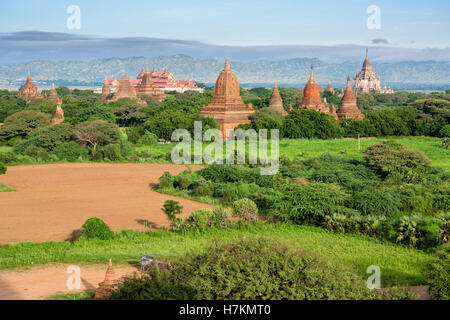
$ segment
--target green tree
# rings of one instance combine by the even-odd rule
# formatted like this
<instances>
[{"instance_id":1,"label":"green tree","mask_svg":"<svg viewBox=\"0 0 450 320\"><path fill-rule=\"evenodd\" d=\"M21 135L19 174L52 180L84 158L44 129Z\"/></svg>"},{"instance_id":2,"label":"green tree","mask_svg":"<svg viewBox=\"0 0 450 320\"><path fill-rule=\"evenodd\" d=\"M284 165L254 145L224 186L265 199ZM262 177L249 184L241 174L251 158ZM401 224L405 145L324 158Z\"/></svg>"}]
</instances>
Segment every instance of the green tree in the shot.
<instances>
[{"instance_id":1,"label":"green tree","mask_svg":"<svg viewBox=\"0 0 450 320\"><path fill-rule=\"evenodd\" d=\"M97 120L95 121L88 121L75 126L75 130L74 135L76 140L82 145L90 148L94 157L97 147L101 147L110 144L115 144L119 143L120 139L120 135L118 126L101 120Z\"/></svg>"},{"instance_id":2,"label":"green tree","mask_svg":"<svg viewBox=\"0 0 450 320\"><path fill-rule=\"evenodd\" d=\"M179 205L179 202L172 200L166 200L163 206L162 210L166 215L170 222L171 221L172 226L176 226L177 224L181 222L181 218L180 218L176 216L182 213L182 211L183 207Z\"/></svg>"},{"instance_id":3,"label":"green tree","mask_svg":"<svg viewBox=\"0 0 450 320\"><path fill-rule=\"evenodd\" d=\"M50 124L50 117L47 115L40 112L30 110L26 110L13 114L5 119L4 123L0 128L0 138L5 140L10 139L16 137L24 137L30 134L37 129L41 127L46 126Z\"/></svg>"}]
</instances>

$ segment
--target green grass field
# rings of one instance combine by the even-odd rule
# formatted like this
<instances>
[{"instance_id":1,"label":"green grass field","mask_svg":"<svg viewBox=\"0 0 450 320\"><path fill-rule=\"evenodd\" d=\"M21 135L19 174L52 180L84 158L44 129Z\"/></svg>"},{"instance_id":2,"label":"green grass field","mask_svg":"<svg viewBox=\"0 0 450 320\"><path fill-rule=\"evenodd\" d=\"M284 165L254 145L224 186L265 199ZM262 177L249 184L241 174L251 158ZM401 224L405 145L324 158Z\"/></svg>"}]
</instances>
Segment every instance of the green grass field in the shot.
<instances>
[{"instance_id":1,"label":"green grass field","mask_svg":"<svg viewBox=\"0 0 450 320\"><path fill-rule=\"evenodd\" d=\"M383 285L388 285L396 282L411 285L421 284L425 282L421 272L422 268L431 256L422 251L401 246L358 235L334 233L315 227L268 223L260 223L250 226L237 226L223 230L211 229L203 233L184 233L161 230L144 233L130 231L127 236L118 236L113 240L81 239L71 244L66 242L23 243L6 245L0 248L0 269L12 269L33 266L50 263L76 263L81 264L104 263L111 258L115 264L136 264L141 254L153 254L158 260L167 261L178 258L190 252L199 252L212 243L227 243L234 240L239 240L244 236L248 239L261 236L283 240L303 250L309 250L321 254L333 263L348 263L354 266L360 276L365 277L366 268L372 264L381 267Z\"/></svg>"},{"instance_id":2,"label":"green grass field","mask_svg":"<svg viewBox=\"0 0 450 320\"><path fill-rule=\"evenodd\" d=\"M406 146L410 149L419 150L432 160L434 166L438 166L450 171L450 149L445 149L441 146L442 142L442 138L426 137L384 137L386 138L368 139L360 139L360 150L358 150L358 140L347 138L331 140L284 139L280 140L280 155L285 155L291 158L299 158L305 160L309 158L316 157L324 153L328 153L341 156L347 159L357 159L362 160L363 155L362 150L375 143L387 140L394 140ZM169 144L158 144L147 146L134 146L133 149L137 151L146 151L154 158L165 155L172 150L176 143ZM0 153L12 151L12 147L0 147ZM164 162L164 160L155 160L151 162ZM204 146L209 145L205 143Z\"/></svg>"},{"instance_id":3,"label":"green grass field","mask_svg":"<svg viewBox=\"0 0 450 320\"><path fill-rule=\"evenodd\" d=\"M349 138L332 140L284 139L280 140L280 155L285 155L291 158L299 158L304 160L319 156L324 153L328 153L341 156L347 159L354 159L363 160L363 155L362 150L369 146L382 141L391 140L397 141L410 149L419 150L432 160L434 166L438 166L450 171L450 150L442 147L442 139L431 137L387 137L389 138L363 139L360 140L360 151L358 148L358 140ZM152 156L159 156L171 151L176 144L160 144L149 146L139 146L135 147L136 150L149 152Z\"/></svg>"}]
</instances>

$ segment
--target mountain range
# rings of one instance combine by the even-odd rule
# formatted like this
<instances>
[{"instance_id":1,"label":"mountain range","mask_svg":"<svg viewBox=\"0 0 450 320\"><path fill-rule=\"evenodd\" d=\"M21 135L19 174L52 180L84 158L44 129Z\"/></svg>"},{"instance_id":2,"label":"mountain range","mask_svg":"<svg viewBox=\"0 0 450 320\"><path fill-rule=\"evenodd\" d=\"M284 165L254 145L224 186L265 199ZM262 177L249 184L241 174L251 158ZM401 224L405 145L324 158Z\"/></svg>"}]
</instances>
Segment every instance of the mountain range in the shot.
<instances>
[{"instance_id":1,"label":"mountain range","mask_svg":"<svg viewBox=\"0 0 450 320\"><path fill-rule=\"evenodd\" d=\"M106 75L110 79L117 79L126 74L132 79L148 64L151 70L154 66L160 71L167 67L174 75L177 80L194 80L202 83L213 84L224 65L224 61L213 59L201 59L182 54L170 56L115 58L98 59L90 61L48 61L44 60L13 64L0 64L0 88L18 88L25 80L29 70L36 85L49 86L54 81L55 85L78 86L101 86ZM297 58L273 61L269 60L263 60L244 62L231 60L231 66L242 86L271 86L275 80L282 86L301 87L308 80L311 66L314 67L315 79L319 84L325 86L330 80L334 87L343 87L349 74L352 79L356 73L360 71L364 57L360 61L334 62L327 62L314 58ZM407 61L403 62L372 62L373 68L381 76L381 83L396 89L432 89L441 90L450 87L450 61Z\"/></svg>"}]
</instances>

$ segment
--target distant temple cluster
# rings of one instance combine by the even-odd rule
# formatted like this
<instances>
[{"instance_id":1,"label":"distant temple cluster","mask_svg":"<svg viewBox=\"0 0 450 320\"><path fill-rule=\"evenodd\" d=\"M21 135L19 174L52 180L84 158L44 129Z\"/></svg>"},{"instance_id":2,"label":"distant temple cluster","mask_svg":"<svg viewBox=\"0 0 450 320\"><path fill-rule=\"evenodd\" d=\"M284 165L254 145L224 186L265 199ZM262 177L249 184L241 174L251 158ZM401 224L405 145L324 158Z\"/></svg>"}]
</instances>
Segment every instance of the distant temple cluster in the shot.
<instances>
[{"instance_id":1,"label":"distant temple cluster","mask_svg":"<svg viewBox=\"0 0 450 320\"><path fill-rule=\"evenodd\" d=\"M358 110L355 94L362 93L393 93L393 89L380 86L380 76L373 71L366 49L366 57L361 71L354 78L354 84L352 88L349 76L347 80L347 87L337 94L342 98L341 104L337 110L333 104L329 105L326 100L321 98L320 93L326 92L336 93L330 81L325 89L318 85L314 78L314 71L312 67L309 79L305 86L302 101L296 108L314 110L331 116L338 121L342 119L350 119L359 120L364 119L364 115ZM95 91L101 94L100 100L105 103L113 102L123 98L130 98L137 99L142 106L146 105L142 95L149 95L159 102L163 101L167 95L163 92L167 90L180 92L191 91L204 91L195 85L195 81L183 81L175 80L173 75L166 69L160 74L154 67L151 73L148 66L137 75L137 80L130 80L128 76L124 76L119 80L109 80L106 76L102 88ZM254 112L252 104L245 105L240 94L240 89L238 79L230 67L229 59L227 59L224 68L217 79L214 90L214 95L209 106L203 105L199 115L206 117L210 117L218 121L224 140L238 125L249 123L250 117ZM53 83L49 92L44 97L37 89L28 73L26 83L20 88L18 96L28 102L38 99L46 99L57 104L57 109L51 124L57 124L64 121L64 113L61 106L62 102ZM284 108L282 99L276 82L275 82L268 108L286 116L293 108L291 104L288 109Z\"/></svg>"}]
</instances>

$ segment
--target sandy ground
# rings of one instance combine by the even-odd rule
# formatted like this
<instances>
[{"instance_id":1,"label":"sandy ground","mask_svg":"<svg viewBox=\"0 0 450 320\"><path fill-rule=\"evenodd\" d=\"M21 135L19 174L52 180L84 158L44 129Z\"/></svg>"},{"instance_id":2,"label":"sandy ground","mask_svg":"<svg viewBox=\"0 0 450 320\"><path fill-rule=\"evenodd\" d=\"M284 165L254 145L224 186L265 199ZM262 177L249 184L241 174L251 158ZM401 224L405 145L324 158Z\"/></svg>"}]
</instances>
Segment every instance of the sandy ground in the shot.
<instances>
[{"instance_id":1,"label":"sandy ground","mask_svg":"<svg viewBox=\"0 0 450 320\"><path fill-rule=\"evenodd\" d=\"M80 289L69 289L67 286L68 278L71 285L70 279L74 272L68 273L67 268L71 265L56 265L37 267L32 269L8 271L0 271L0 300L32 300L45 299L52 295L62 293L72 293L84 291L94 291L98 286L98 284L104 280L107 267L107 262L103 265L80 265ZM114 266L116 279L126 275L131 275L138 270L131 266Z\"/></svg>"},{"instance_id":2,"label":"sandy ground","mask_svg":"<svg viewBox=\"0 0 450 320\"><path fill-rule=\"evenodd\" d=\"M0 176L0 184L16 188L17 192L0 192L0 244L28 241L66 240L78 232L83 223L90 217L97 217L102 219L115 231L126 229L143 229L145 221L154 228L169 226L168 222L161 209L165 200L172 199L179 201L184 208L183 215L187 215L193 210L212 206L159 193L152 191L150 185L158 183L158 179L166 170L175 175L185 170L186 166L147 164L96 164L66 163L68 164L29 165L9 167L6 174Z\"/></svg>"}]
</instances>

